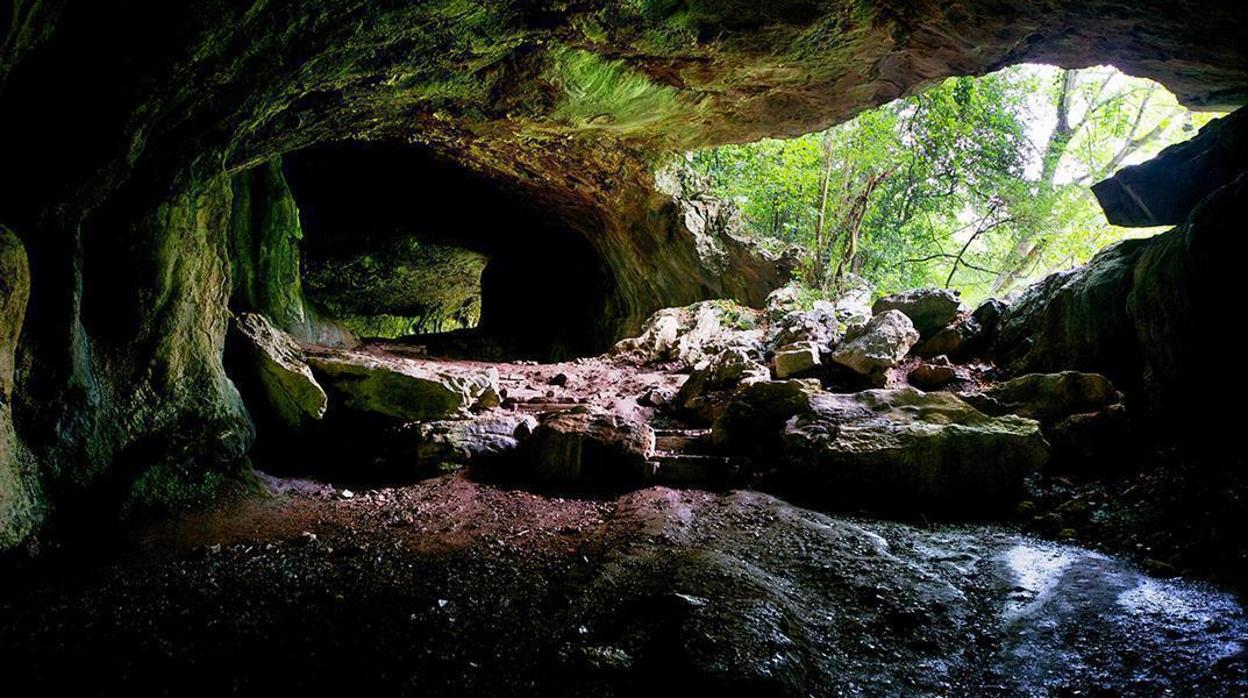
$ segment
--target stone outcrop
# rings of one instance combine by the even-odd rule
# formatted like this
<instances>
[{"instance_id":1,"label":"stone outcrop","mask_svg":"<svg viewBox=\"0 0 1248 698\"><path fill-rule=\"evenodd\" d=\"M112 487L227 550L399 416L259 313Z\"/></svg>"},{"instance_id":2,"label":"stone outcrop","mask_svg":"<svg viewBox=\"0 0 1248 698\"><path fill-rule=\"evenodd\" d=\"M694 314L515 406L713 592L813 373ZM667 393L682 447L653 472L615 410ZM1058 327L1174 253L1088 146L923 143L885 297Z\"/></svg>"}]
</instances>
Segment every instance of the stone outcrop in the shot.
<instances>
[{"instance_id":1,"label":"stone outcrop","mask_svg":"<svg viewBox=\"0 0 1248 698\"><path fill-rule=\"evenodd\" d=\"M906 315L896 310L886 310L877 315L867 324L848 333L845 340L832 354L832 361L865 376L879 376L883 370L890 368L900 362L919 339L919 333Z\"/></svg>"},{"instance_id":2,"label":"stone outcrop","mask_svg":"<svg viewBox=\"0 0 1248 698\"><path fill-rule=\"evenodd\" d=\"M821 345L815 342L807 341L789 344L782 346L777 350L773 359L776 377L782 379L802 376L818 369L821 364Z\"/></svg>"},{"instance_id":3,"label":"stone outcrop","mask_svg":"<svg viewBox=\"0 0 1248 698\"><path fill-rule=\"evenodd\" d=\"M900 311L908 317L922 338L927 338L950 325L964 309L957 293L946 289L925 288L883 297L874 303L871 310L877 315L892 310Z\"/></svg>"},{"instance_id":4,"label":"stone outcrop","mask_svg":"<svg viewBox=\"0 0 1248 698\"><path fill-rule=\"evenodd\" d=\"M555 484L600 485L634 485L644 482L653 471L652 461L655 451L655 432L648 424L591 406L578 406L565 411L548 414L543 417L526 445L535 477L540 481Z\"/></svg>"},{"instance_id":5,"label":"stone outcrop","mask_svg":"<svg viewBox=\"0 0 1248 698\"><path fill-rule=\"evenodd\" d=\"M30 288L29 267L23 245L14 233L0 224L0 550L4 550L23 540L38 523L42 508L36 495L38 482L33 471L31 458L15 432L12 417L13 394L16 387L14 380L14 357L26 310Z\"/></svg>"},{"instance_id":6,"label":"stone outcrop","mask_svg":"<svg viewBox=\"0 0 1248 698\"><path fill-rule=\"evenodd\" d=\"M328 401L325 393L314 377L301 347L288 335L274 327L264 316L254 313L243 313L235 318L232 324L232 339L240 354L239 370L245 372L247 380L262 392L263 406L286 427L296 428L320 419L324 416Z\"/></svg>"},{"instance_id":7,"label":"stone outcrop","mask_svg":"<svg viewBox=\"0 0 1248 698\"><path fill-rule=\"evenodd\" d=\"M1108 379L1098 374L1068 371L1054 374L1029 374L993 385L981 392L962 397L984 412L996 415L1012 414L1048 423L1075 414L1098 411L1120 402L1123 397Z\"/></svg>"},{"instance_id":8,"label":"stone outcrop","mask_svg":"<svg viewBox=\"0 0 1248 698\"><path fill-rule=\"evenodd\" d=\"M1018 499L1025 477L1046 463L1049 448L1036 421L1012 416L990 417L949 393L924 393L913 389L873 390L855 394L820 393L811 398L809 410L792 418L784 427L784 472L805 495L855 506L904 510L914 506L959 511L999 509Z\"/></svg>"},{"instance_id":9,"label":"stone outcrop","mask_svg":"<svg viewBox=\"0 0 1248 698\"><path fill-rule=\"evenodd\" d=\"M999 363L1016 374L1053 372L1069 369L1102 373L1123 386L1140 383L1143 359L1134 327L1126 311L1127 299L1133 287L1136 265L1143 253L1154 243L1150 240L1130 239L1115 244L1100 252L1085 266L1051 275L1031 286L1011 305L1001 321L994 347Z\"/></svg>"},{"instance_id":10,"label":"stone outcrop","mask_svg":"<svg viewBox=\"0 0 1248 698\"><path fill-rule=\"evenodd\" d=\"M1182 224L1201 200L1248 170L1248 110L1241 110L1209 123L1194 138L1168 147L1154 158L1144 163L1123 168L1108 179L1095 184L1092 189L1111 224L1132 227L1174 226Z\"/></svg>"},{"instance_id":11,"label":"stone outcrop","mask_svg":"<svg viewBox=\"0 0 1248 698\"><path fill-rule=\"evenodd\" d=\"M786 313L771 323L766 334L766 344L773 350L795 343L813 343L819 346L822 353L830 350L832 346L840 341L842 334L835 305L826 301L816 301L811 310L793 310Z\"/></svg>"},{"instance_id":12,"label":"stone outcrop","mask_svg":"<svg viewBox=\"0 0 1248 698\"><path fill-rule=\"evenodd\" d=\"M956 367L944 356L937 356L916 366L907 375L907 381L919 389L928 391L941 389L959 377Z\"/></svg>"},{"instance_id":13,"label":"stone outcrop","mask_svg":"<svg viewBox=\"0 0 1248 698\"><path fill-rule=\"evenodd\" d=\"M497 370L491 367L485 370L430 368L404 361L391 361L352 351L327 351L309 355L308 362L317 378L331 396L330 410L342 409L357 413L404 421L434 420L467 415L468 410L498 406L499 402Z\"/></svg>"},{"instance_id":14,"label":"stone outcrop","mask_svg":"<svg viewBox=\"0 0 1248 698\"><path fill-rule=\"evenodd\" d=\"M774 457L780 442L779 437L784 424L790 417L807 410L813 397L821 392L819 381L812 379L790 379L781 381L757 381L744 386L735 393L712 425L712 442L720 451Z\"/></svg>"}]
</instances>

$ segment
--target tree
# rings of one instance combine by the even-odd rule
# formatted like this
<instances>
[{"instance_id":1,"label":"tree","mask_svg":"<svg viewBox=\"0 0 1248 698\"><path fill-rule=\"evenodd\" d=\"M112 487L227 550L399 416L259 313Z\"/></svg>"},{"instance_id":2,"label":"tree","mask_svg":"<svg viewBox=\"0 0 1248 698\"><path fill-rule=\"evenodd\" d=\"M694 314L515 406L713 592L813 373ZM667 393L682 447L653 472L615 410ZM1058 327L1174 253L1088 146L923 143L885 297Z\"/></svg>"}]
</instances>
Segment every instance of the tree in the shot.
<instances>
[{"instance_id":1,"label":"tree","mask_svg":"<svg viewBox=\"0 0 1248 698\"><path fill-rule=\"evenodd\" d=\"M1104 68L1077 71L1025 65L980 78L953 78L923 93L865 113L827 131L788 140L768 140L695 152L689 157L694 167L710 178L715 193L738 201L754 234L766 244L793 244L807 251L801 279L808 286L826 290L852 271L884 290L940 285L960 289L970 299L1009 292L1044 273L1086 261L1097 249L1130 233L1108 225L1087 187L1122 166L1148 156L1191 131L1205 119L1189 114L1161 86Z\"/></svg>"}]
</instances>

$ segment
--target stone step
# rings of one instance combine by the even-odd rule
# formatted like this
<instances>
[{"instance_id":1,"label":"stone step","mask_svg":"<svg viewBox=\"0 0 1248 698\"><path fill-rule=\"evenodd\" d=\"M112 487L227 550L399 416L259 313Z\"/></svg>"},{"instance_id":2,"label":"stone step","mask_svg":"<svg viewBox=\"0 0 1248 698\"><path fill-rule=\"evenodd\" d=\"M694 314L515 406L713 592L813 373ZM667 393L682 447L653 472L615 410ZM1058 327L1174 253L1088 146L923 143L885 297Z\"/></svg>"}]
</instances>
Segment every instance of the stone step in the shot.
<instances>
[{"instance_id":1,"label":"stone step","mask_svg":"<svg viewBox=\"0 0 1248 698\"><path fill-rule=\"evenodd\" d=\"M655 454L654 464L653 481L662 484L687 485L721 485L739 481L747 470L748 464L745 459L737 457L665 452L659 452Z\"/></svg>"},{"instance_id":2,"label":"stone step","mask_svg":"<svg viewBox=\"0 0 1248 698\"><path fill-rule=\"evenodd\" d=\"M580 406L578 403L566 402L518 402L508 401L503 405L506 407L522 413L539 414L565 411Z\"/></svg>"}]
</instances>

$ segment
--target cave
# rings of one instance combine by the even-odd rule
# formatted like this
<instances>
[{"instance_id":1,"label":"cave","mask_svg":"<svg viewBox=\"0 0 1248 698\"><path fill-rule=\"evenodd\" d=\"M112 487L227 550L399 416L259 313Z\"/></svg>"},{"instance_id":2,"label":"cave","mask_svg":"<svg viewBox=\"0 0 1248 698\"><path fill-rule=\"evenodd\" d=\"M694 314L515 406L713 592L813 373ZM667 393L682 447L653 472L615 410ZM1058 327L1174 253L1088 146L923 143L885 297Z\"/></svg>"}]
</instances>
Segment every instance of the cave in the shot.
<instances>
[{"instance_id":1,"label":"cave","mask_svg":"<svg viewBox=\"0 0 1248 698\"><path fill-rule=\"evenodd\" d=\"M1248 473L1238 434L1240 372L1219 351L1233 342L1248 178L1248 7L1211 0L1118 2L649 1L203 2L16 0L0 9L0 496L0 689L94 695L300 691L451 695L623 695L711 690L779 695L1241 694L1248 689L1247 541L1241 532ZM1110 171L1089 185L1110 224L1165 231L1115 243L1081 264L970 307L946 287L813 289L799 282L810 259L746 235L740 206L713 194L688 166L688 151L822 132L881 105L1026 62L1076 69L1104 65L1163 84L1186 108L1229 112L1150 160Z\"/></svg>"},{"instance_id":2,"label":"cave","mask_svg":"<svg viewBox=\"0 0 1248 698\"><path fill-rule=\"evenodd\" d=\"M378 148L342 146L305 149L285 157L284 167L300 216L303 238L301 249L304 287L310 301L328 307L337 318L373 313L417 320L394 328L361 326L358 335L390 337L442 334L456 329L477 330L478 338L421 338L437 352L453 351L449 341L472 355L474 342L481 351L505 352L515 356L568 357L600 352L614 340L612 281L608 269L583 232L547 215L520 191L513 191L414 148ZM371 273L358 267L365 256L383 265ZM403 245L411 256L394 267L384 267L386 259L403 259ZM394 287L375 290L388 295L369 297L369 291L384 283ZM352 273L365 276L351 282Z\"/></svg>"}]
</instances>

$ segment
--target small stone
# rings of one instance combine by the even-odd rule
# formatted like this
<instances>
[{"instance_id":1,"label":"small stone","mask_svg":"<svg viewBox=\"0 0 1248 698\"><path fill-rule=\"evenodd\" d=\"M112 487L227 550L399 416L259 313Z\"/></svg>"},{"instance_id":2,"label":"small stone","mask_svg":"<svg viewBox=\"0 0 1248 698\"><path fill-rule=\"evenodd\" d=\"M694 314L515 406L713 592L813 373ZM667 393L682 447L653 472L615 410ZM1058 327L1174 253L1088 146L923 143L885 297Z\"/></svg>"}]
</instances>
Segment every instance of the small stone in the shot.
<instances>
[{"instance_id":1,"label":"small stone","mask_svg":"<svg viewBox=\"0 0 1248 698\"><path fill-rule=\"evenodd\" d=\"M564 387L568 385L569 381L569 376L565 373L561 372L553 376L548 380L548 384L557 387Z\"/></svg>"}]
</instances>

